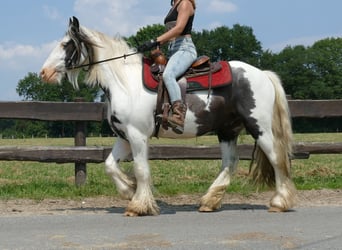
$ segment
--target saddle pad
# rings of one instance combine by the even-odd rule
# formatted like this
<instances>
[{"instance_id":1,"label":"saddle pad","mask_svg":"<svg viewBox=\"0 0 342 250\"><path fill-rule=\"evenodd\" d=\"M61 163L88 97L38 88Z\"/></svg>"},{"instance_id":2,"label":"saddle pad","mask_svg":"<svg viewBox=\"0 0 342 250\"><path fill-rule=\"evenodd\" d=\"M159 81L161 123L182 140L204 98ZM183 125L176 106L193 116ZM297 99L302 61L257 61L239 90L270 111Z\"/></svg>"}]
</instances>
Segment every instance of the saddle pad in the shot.
<instances>
[{"instance_id":1,"label":"saddle pad","mask_svg":"<svg viewBox=\"0 0 342 250\"><path fill-rule=\"evenodd\" d=\"M212 79L211 88L215 88L220 87L231 84L232 80L231 68L228 62L224 61L220 61L222 68L218 71L212 74ZM159 82L153 78L150 68L153 62L147 58L143 58L143 83L146 88L153 91L157 91ZM187 78L187 92L199 90L208 89L209 87L209 75L202 75L194 77L190 78Z\"/></svg>"}]
</instances>

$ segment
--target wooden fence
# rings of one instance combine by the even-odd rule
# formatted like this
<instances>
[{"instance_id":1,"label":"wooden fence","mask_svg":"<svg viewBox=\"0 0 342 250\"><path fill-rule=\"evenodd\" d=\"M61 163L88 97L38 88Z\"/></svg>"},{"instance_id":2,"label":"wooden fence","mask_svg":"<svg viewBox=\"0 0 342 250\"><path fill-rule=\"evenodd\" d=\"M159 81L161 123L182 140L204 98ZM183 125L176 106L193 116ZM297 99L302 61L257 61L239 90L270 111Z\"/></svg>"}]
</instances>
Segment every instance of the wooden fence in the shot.
<instances>
[{"instance_id":1,"label":"wooden fence","mask_svg":"<svg viewBox=\"0 0 342 250\"><path fill-rule=\"evenodd\" d=\"M75 147L56 147L48 146L44 147L32 146L0 146L0 160L8 160L51 162L64 163L71 162L75 162L75 181L77 185L81 185L85 183L86 177L86 163L96 163L103 162L108 155L111 149L110 147L92 147L86 146L86 136L85 131L87 121L95 121L99 122L106 119L106 105L103 103L96 103L74 102L67 103L45 102L0 102L0 119L23 119L47 121L69 121L75 123ZM161 159L220 159L221 157L219 146L180 146L162 145L156 146L150 145L149 156L150 160ZM342 117L342 100L289 100L289 104L292 117L315 118ZM342 142L340 143L297 143L295 146L294 158L308 158L310 154L338 154L342 153ZM250 159L252 154L253 145L239 145L238 148L240 159Z\"/></svg>"}]
</instances>

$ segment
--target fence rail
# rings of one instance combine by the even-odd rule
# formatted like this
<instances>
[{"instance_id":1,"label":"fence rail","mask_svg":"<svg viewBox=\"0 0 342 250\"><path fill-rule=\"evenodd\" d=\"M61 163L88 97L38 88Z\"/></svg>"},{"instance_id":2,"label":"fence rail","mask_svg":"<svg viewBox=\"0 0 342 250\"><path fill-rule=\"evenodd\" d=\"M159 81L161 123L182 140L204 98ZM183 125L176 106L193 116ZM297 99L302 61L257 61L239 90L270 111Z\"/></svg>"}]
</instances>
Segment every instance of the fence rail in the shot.
<instances>
[{"instance_id":1,"label":"fence rail","mask_svg":"<svg viewBox=\"0 0 342 250\"><path fill-rule=\"evenodd\" d=\"M106 119L106 105L103 103L75 102L62 103L56 102L0 102L0 118L9 119L23 119L34 120L57 121L101 121ZM340 117L342 116L342 99L337 100L288 100L292 118L298 118L300 117L305 118L317 118Z\"/></svg>"},{"instance_id":2,"label":"fence rail","mask_svg":"<svg viewBox=\"0 0 342 250\"><path fill-rule=\"evenodd\" d=\"M72 162L79 163L97 163L104 162L111 150L111 147L83 146L74 147L50 146L0 146L0 160L14 161L12 160L27 161L49 162L64 163L68 163ZM168 160L191 159L221 159L221 154L219 146L191 146L169 145L151 145L149 149L149 160ZM307 159L312 154L342 154L342 143L298 143L294 146L295 150L293 158L298 159ZM242 145L238 145L238 153L241 160L250 160L252 155L253 147L252 145L244 144Z\"/></svg>"},{"instance_id":3,"label":"fence rail","mask_svg":"<svg viewBox=\"0 0 342 250\"><path fill-rule=\"evenodd\" d=\"M54 147L50 146L42 147L38 147L0 146L0 160L9 160L51 162L64 163L71 162L75 162L75 181L77 185L84 184L86 177L86 163L95 162L103 162L112 148L106 147L92 147L86 146L86 138L85 129L87 121L101 121L106 119L106 105L102 103L72 102L68 103L45 102L0 102L0 119L19 119L49 121L75 121L75 147ZM194 146L150 145L149 157L151 160L164 159L219 159L221 156L220 151L218 146L202 146L192 147ZM319 118L342 117L342 99L340 100L288 100L292 118ZM342 154L342 143L300 143L295 145L295 149L294 158L301 159L309 158L310 154ZM238 148L240 159L251 159L253 147L252 145L239 145Z\"/></svg>"}]
</instances>

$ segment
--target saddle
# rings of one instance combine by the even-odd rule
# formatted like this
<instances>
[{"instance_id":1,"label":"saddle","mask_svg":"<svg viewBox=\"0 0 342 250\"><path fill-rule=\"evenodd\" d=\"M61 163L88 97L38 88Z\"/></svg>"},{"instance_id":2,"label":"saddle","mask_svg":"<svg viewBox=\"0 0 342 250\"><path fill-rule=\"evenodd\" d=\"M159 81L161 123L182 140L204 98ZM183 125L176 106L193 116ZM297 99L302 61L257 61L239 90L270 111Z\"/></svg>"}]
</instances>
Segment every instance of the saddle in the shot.
<instances>
[{"instance_id":1,"label":"saddle","mask_svg":"<svg viewBox=\"0 0 342 250\"><path fill-rule=\"evenodd\" d=\"M214 62L210 62L210 58L204 55L197 58L197 59L185 73L178 80L184 78L186 79L186 82L184 91L187 93L200 90L208 90L228 85L232 82L232 78L231 69L229 63L225 61ZM165 57L159 49L156 53L154 50L151 54L151 57L143 57L143 83L145 87L151 91L156 92L158 91L158 87L160 83L162 74L167 62ZM180 82L184 83L184 79Z\"/></svg>"},{"instance_id":2,"label":"saddle","mask_svg":"<svg viewBox=\"0 0 342 250\"><path fill-rule=\"evenodd\" d=\"M185 101L186 92L187 93L200 90L208 90L208 98L211 92L211 89L225 86L231 84L232 80L232 77L230 65L226 61L222 61L211 63L209 57L204 55L197 58L188 70L177 80L180 87L183 101ZM145 87L151 91L157 92L157 100L155 116L162 114L163 119L161 123L156 120L156 128L155 135L157 135L161 124L165 130L167 127L167 119L171 106L168 93L166 88L164 85L162 75L167 63L167 60L161 51L157 49L151 52L150 58L146 57L143 58L143 82Z\"/></svg>"}]
</instances>

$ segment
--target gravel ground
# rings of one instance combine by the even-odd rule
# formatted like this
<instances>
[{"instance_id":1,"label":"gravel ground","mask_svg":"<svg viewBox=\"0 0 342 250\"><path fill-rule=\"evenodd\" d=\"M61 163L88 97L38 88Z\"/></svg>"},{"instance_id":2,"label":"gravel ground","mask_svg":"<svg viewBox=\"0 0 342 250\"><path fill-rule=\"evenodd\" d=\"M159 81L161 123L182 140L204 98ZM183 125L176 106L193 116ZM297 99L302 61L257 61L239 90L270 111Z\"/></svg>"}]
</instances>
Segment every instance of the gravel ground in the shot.
<instances>
[{"instance_id":1,"label":"gravel ground","mask_svg":"<svg viewBox=\"0 0 342 250\"><path fill-rule=\"evenodd\" d=\"M32 214L36 215L53 214L71 214L119 212L123 213L128 201L123 200L118 197L95 197L76 200L60 199L46 199L39 201L26 199L4 200L0 200L0 216L23 215L23 216ZM298 191L298 203L296 207L329 206L342 206L342 190L312 190L310 191ZM259 208L268 206L269 201L272 196L273 192L263 192L261 193L256 193L246 196L235 194L226 194L223 202L222 209L248 209ZM197 210L201 195L181 195L169 197L158 197L156 198L161 209L161 213L172 210L175 211Z\"/></svg>"}]
</instances>

